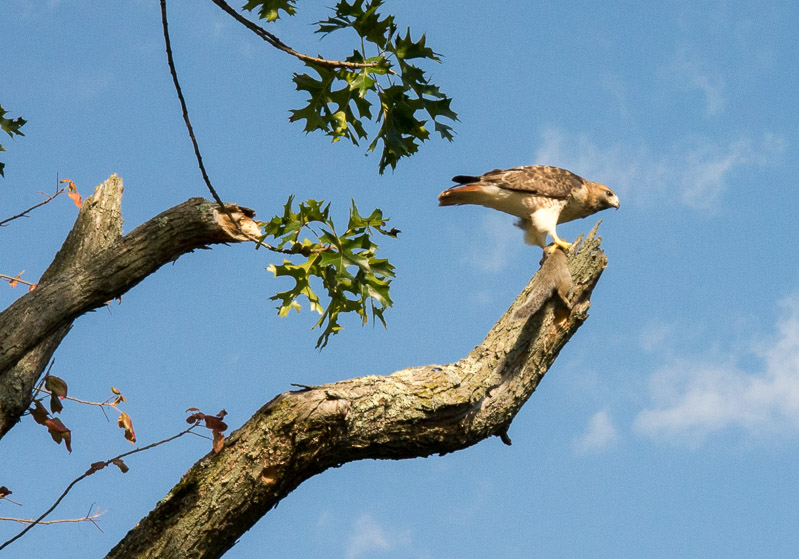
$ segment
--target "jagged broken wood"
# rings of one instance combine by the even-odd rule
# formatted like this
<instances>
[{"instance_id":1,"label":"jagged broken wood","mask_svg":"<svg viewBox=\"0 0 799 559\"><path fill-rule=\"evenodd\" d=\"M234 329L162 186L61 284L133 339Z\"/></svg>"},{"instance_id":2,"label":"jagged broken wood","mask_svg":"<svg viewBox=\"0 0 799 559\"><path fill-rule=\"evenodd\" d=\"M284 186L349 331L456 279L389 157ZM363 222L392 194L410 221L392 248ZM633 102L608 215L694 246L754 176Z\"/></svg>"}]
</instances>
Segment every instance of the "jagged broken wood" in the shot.
<instances>
[{"instance_id":1,"label":"jagged broken wood","mask_svg":"<svg viewBox=\"0 0 799 559\"><path fill-rule=\"evenodd\" d=\"M329 468L360 459L400 459L455 452L496 434L509 444L507 430L516 413L529 398L563 346L586 319L590 295L607 263L594 229L585 241L571 248L567 257L560 249L550 257L479 346L454 364L412 367L387 376L366 376L326 385L308 387L281 394L265 405L228 439L222 452L201 458L146 518L142 519L109 554L106 558L217 558L222 556L248 529L303 481Z\"/></svg>"},{"instance_id":2,"label":"jagged broken wood","mask_svg":"<svg viewBox=\"0 0 799 559\"><path fill-rule=\"evenodd\" d=\"M0 438L13 426L31 403L33 389L53 353L77 317L122 295L160 267L193 250L213 244L243 242L261 234L250 210L230 203L226 209L238 222L239 228L215 202L195 197L160 214L126 235L122 235L121 201L123 190L122 180L114 174L107 181L97 187L93 195L85 200L74 226L57 255L40 280L37 288L20 298L0 314Z\"/></svg>"}]
</instances>

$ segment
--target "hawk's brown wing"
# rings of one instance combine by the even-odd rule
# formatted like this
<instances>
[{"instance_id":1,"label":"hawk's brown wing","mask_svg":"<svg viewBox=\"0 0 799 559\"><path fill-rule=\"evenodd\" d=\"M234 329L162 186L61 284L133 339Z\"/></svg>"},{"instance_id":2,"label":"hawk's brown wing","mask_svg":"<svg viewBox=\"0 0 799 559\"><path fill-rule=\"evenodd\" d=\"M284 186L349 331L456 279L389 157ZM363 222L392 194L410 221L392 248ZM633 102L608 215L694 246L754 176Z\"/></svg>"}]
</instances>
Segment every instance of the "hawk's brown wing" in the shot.
<instances>
[{"instance_id":1,"label":"hawk's brown wing","mask_svg":"<svg viewBox=\"0 0 799 559\"><path fill-rule=\"evenodd\" d=\"M522 166L505 170L497 169L488 172L480 176L469 176L461 175L455 176L452 180L460 184L488 184L509 190L522 191L553 198L566 198L571 194L572 190L581 186L586 181L577 175L567 170L550 166Z\"/></svg>"}]
</instances>

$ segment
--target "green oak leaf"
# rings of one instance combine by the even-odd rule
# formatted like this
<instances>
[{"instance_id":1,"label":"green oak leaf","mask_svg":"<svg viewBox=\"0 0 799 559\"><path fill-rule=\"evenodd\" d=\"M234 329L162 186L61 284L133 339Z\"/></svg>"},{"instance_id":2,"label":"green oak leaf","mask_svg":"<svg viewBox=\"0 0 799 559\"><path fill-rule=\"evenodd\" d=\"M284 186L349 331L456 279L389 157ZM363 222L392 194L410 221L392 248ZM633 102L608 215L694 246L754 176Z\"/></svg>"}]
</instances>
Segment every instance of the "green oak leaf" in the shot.
<instances>
[{"instance_id":1,"label":"green oak leaf","mask_svg":"<svg viewBox=\"0 0 799 559\"><path fill-rule=\"evenodd\" d=\"M362 46L345 60L351 63L374 63L373 67L349 68L322 66L313 62L304 62L315 74L297 74L294 79L297 90L308 94L305 106L291 111L290 121L305 121L304 132L321 131L337 143L344 137L357 146L360 140L369 139L368 152L380 150L379 172L383 173L388 166L394 169L400 160L417 152L421 144L429 139L428 120L432 121L431 128L444 139L453 140L453 127L445 121L457 122L457 114L451 109L451 100L429 79L424 70L408 60L440 62L440 55L427 45L426 35L414 41L410 28L400 35L393 16L383 17L379 12L382 0L339 0L333 9L333 16L316 23L316 32L325 36L343 29L356 31Z\"/></svg>"},{"instance_id":2,"label":"green oak leaf","mask_svg":"<svg viewBox=\"0 0 799 559\"><path fill-rule=\"evenodd\" d=\"M21 136L25 136L20 130L21 127L25 125L27 121L19 117L12 119L6 118L7 111L0 105L0 129L8 134L12 138L16 135ZM0 176L4 176L4 170L5 164L0 161ZM0 143L0 152L5 152L6 150Z\"/></svg>"},{"instance_id":3,"label":"green oak leaf","mask_svg":"<svg viewBox=\"0 0 799 559\"><path fill-rule=\"evenodd\" d=\"M294 285L270 298L279 302L277 309L280 317L287 316L291 310L301 311L300 299L306 299L311 309L321 315L314 327L322 330L316 345L320 349L328 343L329 337L343 329L339 319L346 313L356 313L365 325L370 315L385 326L384 311L393 305L390 295L390 284L395 275L394 268L387 259L377 257L378 246L373 239L375 233L395 238L400 231L386 228L387 220L379 209L375 209L367 217L360 214L353 200L345 232L339 234L329 213L329 204L314 200L308 200L299 204L296 212L293 208L294 197L290 196L281 215L260 224L265 238L272 237L276 249L293 256L295 260L285 259L280 265L272 264L267 269L277 277L292 278ZM314 238L303 237L300 242L300 235L307 235ZM318 293L325 293L324 300ZM315 285L321 285L321 292Z\"/></svg>"},{"instance_id":4,"label":"green oak leaf","mask_svg":"<svg viewBox=\"0 0 799 559\"><path fill-rule=\"evenodd\" d=\"M257 10L260 18L272 22L280 18L280 10L284 11L287 15L292 16L297 12L294 6L297 0L248 0L242 9L253 11Z\"/></svg>"}]
</instances>

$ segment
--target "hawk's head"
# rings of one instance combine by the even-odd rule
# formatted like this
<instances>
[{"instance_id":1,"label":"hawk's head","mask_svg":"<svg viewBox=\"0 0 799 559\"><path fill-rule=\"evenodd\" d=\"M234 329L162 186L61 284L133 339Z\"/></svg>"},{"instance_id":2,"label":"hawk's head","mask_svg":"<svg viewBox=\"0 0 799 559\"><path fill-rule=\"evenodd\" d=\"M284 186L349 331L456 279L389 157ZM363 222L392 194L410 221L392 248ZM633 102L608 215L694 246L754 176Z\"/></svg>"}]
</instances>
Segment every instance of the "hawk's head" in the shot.
<instances>
[{"instance_id":1,"label":"hawk's head","mask_svg":"<svg viewBox=\"0 0 799 559\"><path fill-rule=\"evenodd\" d=\"M612 207L618 209L620 205L617 195L609 188L603 184L586 181L588 188L588 195L587 199L588 205L592 208L594 212L600 211Z\"/></svg>"}]
</instances>

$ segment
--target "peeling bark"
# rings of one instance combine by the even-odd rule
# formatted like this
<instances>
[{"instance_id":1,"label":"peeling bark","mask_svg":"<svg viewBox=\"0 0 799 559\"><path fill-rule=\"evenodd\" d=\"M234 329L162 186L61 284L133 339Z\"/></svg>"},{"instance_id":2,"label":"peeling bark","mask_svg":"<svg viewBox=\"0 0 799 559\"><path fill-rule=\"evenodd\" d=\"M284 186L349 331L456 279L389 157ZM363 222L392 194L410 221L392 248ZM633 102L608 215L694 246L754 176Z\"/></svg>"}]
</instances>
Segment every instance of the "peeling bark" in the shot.
<instances>
[{"instance_id":1,"label":"peeling bark","mask_svg":"<svg viewBox=\"0 0 799 559\"><path fill-rule=\"evenodd\" d=\"M507 430L515 415L530 396L567 341L587 317L590 296L607 262L594 229L586 241L570 250L568 258L560 249L544 261L541 269L480 345L456 363L407 368L387 376L367 376L281 394L261 408L245 425L231 435L220 454L210 454L199 460L161 502L108 554L107 558L220 558L252 525L302 482L330 468L359 459L400 459L447 453L463 449L495 434L509 445Z\"/></svg>"},{"instance_id":2,"label":"peeling bark","mask_svg":"<svg viewBox=\"0 0 799 559\"><path fill-rule=\"evenodd\" d=\"M122 236L121 200L123 191L122 179L113 174L107 181L97 187L93 195L85 200L74 226L57 255L42 277L36 289L20 298L0 314L0 438L13 427L32 401L32 391L53 353L77 317L120 296L163 265L190 251L213 244L242 242L260 234L251 210L230 203L226 208L239 223L238 229L215 203L199 198L193 198L164 212L137 228L126 236Z\"/></svg>"}]
</instances>

